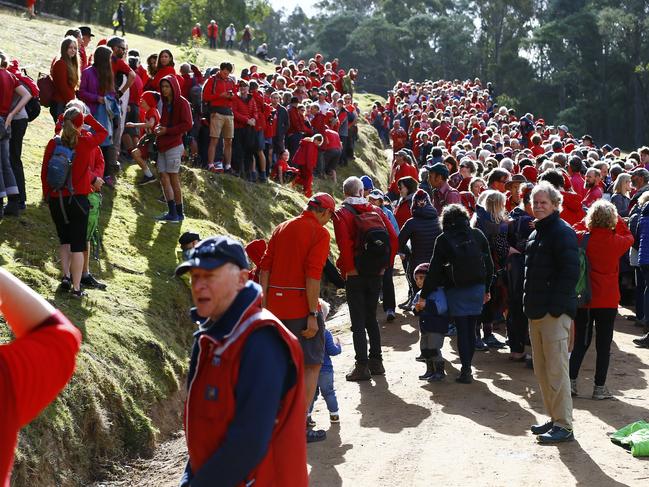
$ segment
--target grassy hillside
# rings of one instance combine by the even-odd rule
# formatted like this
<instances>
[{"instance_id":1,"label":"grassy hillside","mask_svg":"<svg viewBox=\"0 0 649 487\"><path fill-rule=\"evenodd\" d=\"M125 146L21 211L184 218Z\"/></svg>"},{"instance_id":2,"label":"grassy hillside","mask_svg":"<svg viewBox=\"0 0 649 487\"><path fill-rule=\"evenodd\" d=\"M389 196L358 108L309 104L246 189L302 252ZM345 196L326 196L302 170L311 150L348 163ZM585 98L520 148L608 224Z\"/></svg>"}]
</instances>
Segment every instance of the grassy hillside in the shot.
<instances>
[{"instance_id":1,"label":"grassy hillside","mask_svg":"<svg viewBox=\"0 0 649 487\"><path fill-rule=\"evenodd\" d=\"M0 219L0 265L5 266L65 312L83 332L84 340L75 377L59 398L21 434L13 485L86 485L112 462L150 452L160 432L179 429L179 400L193 328L186 315L190 304L187 283L172 276L177 260L177 237L190 228L202 234L229 233L244 241L268 236L277 223L298 213L306 201L301 194L276 184L253 185L229 176L218 176L191 168L182 171L187 219L181 226L157 224L153 218L165 209L157 202L158 186L135 187L136 167L128 167L115 190L105 190L101 223L104 244L99 262L91 262L92 271L109 285L107 292L89 291L89 297L79 302L55 293L59 277L56 235L46 207L40 201L40 170L44 146L54 130L47 112L28 127L23 157L27 179L28 209L21 217ZM10 56L17 56L33 73L46 68L57 50L58 41L67 26L60 22L27 21L9 11L0 9L0 45ZM373 128L363 124L355 163L339 172L341 180L348 175L373 174L384 188L389 169ZM238 68L253 62L237 53L204 51L207 63L212 64L224 59L233 59ZM165 45L159 41L128 35L129 45L145 53L159 51ZM327 182L316 181L316 190L328 190L340 197L340 189ZM8 329L0 324L0 343L11 339Z\"/></svg>"}]
</instances>

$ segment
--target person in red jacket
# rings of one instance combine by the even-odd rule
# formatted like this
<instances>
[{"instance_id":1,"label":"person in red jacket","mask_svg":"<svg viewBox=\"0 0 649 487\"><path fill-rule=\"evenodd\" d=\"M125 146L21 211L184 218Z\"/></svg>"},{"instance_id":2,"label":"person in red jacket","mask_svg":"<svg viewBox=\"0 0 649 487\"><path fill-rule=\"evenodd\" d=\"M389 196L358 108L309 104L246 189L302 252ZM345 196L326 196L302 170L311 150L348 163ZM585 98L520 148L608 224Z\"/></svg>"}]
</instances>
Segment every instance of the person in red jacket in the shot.
<instances>
[{"instance_id":1,"label":"person in red jacket","mask_svg":"<svg viewBox=\"0 0 649 487\"><path fill-rule=\"evenodd\" d=\"M176 76L181 91L182 91L184 82L181 75L176 72L174 59L171 51L167 49L162 49L158 55L157 60L156 72L155 75L150 82L150 88L151 90L160 92L160 83L162 79L170 75Z\"/></svg>"},{"instance_id":2,"label":"person in red jacket","mask_svg":"<svg viewBox=\"0 0 649 487\"><path fill-rule=\"evenodd\" d=\"M71 378L75 368L75 360L81 344L81 333L63 314L56 310L43 298L6 270L0 267L0 312L15 337L12 342L0 345L0 427L0 486L9 487L14 456L19 430L35 419L42 410L53 401Z\"/></svg>"},{"instance_id":3,"label":"person in red jacket","mask_svg":"<svg viewBox=\"0 0 649 487\"><path fill-rule=\"evenodd\" d=\"M418 190L418 184L416 180L410 176L406 176L399 179L398 182L399 193L400 197L396 205L394 213L399 229L401 229L405 223L412 215L411 208L411 204L414 193Z\"/></svg>"},{"instance_id":4,"label":"person in red jacket","mask_svg":"<svg viewBox=\"0 0 649 487\"><path fill-rule=\"evenodd\" d=\"M302 185L305 196L309 198L312 196L313 171L317 165L318 159L318 152L319 148L323 143L324 137L320 134L316 134L315 136L303 138L300 142L292 161L295 166L299 168L299 173L293 182L293 185Z\"/></svg>"},{"instance_id":5,"label":"person in red jacket","mask_svg":"<svg viewBox=\"0 0 649 487\"><path fill-rule=\"evenodd\" d=\"M397 182L403 177L410 176L419 182L419 173L417 167L409 161L411 160L408 154L404 149L395 155L395 159L392 166L389 189L388 192L390 197L394 200L398 198L400 193Z\"/></svg>"},{"instance_id":6,"label":"person in red jacket","mask_svg":"<svg viewBox=\"0 0 649 487\"><path fill-rule=\"evenodd\" d=\"M232 101L234 117L234 137L233 160L233 174L247 175L250 181L255 182L258 176L255 164L254 156L258 149L258 140L255 128L258 117L257 103L249 92L249 83L242 79L239 82L239 91Z\"/></svg>"},{"instance_id":7,"label":"person in red jacket","mask_svg":"<svg viewBox=\"0 0 649 487\"><path fill-rule=\"evenodd\" d=\"M305 110L303 106L299 105L299 101L298 97L294 96L290 100L290 105L287 110L288 112L289 124L287 132L287 147L291 155L294 155L302 138L313 134L313 132L306 122L304 114Z\"/></svg>"},{"instance_id":8,"label":"person in red jacket","mask_svg":"<svg viewBox=\"0 0 649 487\"><path fill-rule=\"evenodd\" d=\"M623 219L618 215L614 204L604 200L598 200L590 207L585 219L575 226L580 246L586 248L586 254L590 265L591 299L586 306L578 309L575 321L575 339L570 361L570 374L572 394L577 395L577 377L583 360L592 340L593 334L596 334L596 349L597 353L593 395L593 399L608 399L613 397L606 386L606 381L610 355L610 348L613 338L614 323L620 299L619 284L619 260L629 249L635 240Z\"/></svg>"},{"instance_id":9,"label":"person in red jacket","mask_svg":"<svg viewBox=\"0 0 649 487\"><path fill-rule=\"evenodd\" d=\"M60 47L60 57L52 64L50 72L54 86L54 91L50 108L50 113L55 123L58 119L59 115L63 113L66 103L75 98L80 82L80 62L78 54L78 47L77 40L73 37L69 36L62 41Z\"/></svg>"},{"instance_id":10,"label":"person in red jacket","mask_svg":"<svg viewBox=\"0 0 649 487\"><path fill-rule=\"evenodd\" d=\"M369 203L363 196L363 183L359 177L348 177L343 184L343 190L345 197L343 204L335 213L333 221L336 240L340 253L336 263L341 275L346 281L346 297L350 312L351 324L355 354L355 368L345 377L349 381L369 380L372 375L382 375L386 372L382 363L381 340L380 331L376 317L376 310L385 268L392 268L398 245L398 238L395 230L385 213L379 208ZM359 229L358 224L359 216L371 212L378 216L389 237L390 253L387 265L381 269L373 269L371 273L361 275L357 269L359 242ZM375 216L367 215L365 221L372 219L379 221ZM369 355L368 348L366 334L369 338Z\"/></svg>"},{"instance_id":11,"label":"person in red jacket","mask_svg":"<svg viewBox=\"0 0 649 487\"><path fill-rule=\"evenodd\" d=\"M256 106L255 121L256 152L257 163L259 179L262 183L267 181L267 173L266 171L267 163L265 155L265 132L271 112L270 105L265 102L263 94L259 90L259 85L257 81L251 81L249 85L249 91L253 99Z\"/></svg>"},{"instance_id":12,"label":"person in red jacket","mask_svg":"<svg viewBox=\"0 0 649 487\"><path fill-rule=\"evenodd\" d=\"M603 197L603 193L601 185L601 175L600 170L592 167L586 171L585 185L586 191L582 203L585 208L589 208L595 202Z\"/></svg>"},{"instance_id":13,"label":"person in red jacket","mask_svg":"<svg viewBox=\"0 0 649 487\"><path fill-rule=\"evenodd\" d=\"M336 169L340 160L342 152L342 144L338 132L329 128L325 128L324 134L324 142L321 148L324 159L324 170L326 175L332 178L333 182L336 183L337 181Z\"/></svg>"},{"instance_id":14,"label":"person in red jacket","mask_svg":"<svg viewBox=\"0 0 649 487\"><path fill-rule=\"evenodd\" d=\"M230 76L234 67L230 62L222 62L217 73L209 77L203 86L202 100L209 105L209 113L210 139L208 149L208 165L213 164L219 139L223 138L224 171L231 171L234 130L233 101L237 90L234 78Z\"/></svg>"},{"instance_id":15,"label":"person in red jacket","mask_svg":"<svg viewBox=\"0 0 649 487\"><path fill-rule=\"evenodd\" d=\"M63 118L63 126L60 137L51 139L46 147L42 165L41 176L44 199L49 202L49 208L60 242L59 252L63 274L60 290L71 291L73 297L80 298L86 294L80 289L84 260L84 253L87 249L87 233L89 204L87 195L93 191L90 167L96 151L109 133L92 115L83 115L82 111L75 107L66 109ZM73 193L66 187L60 193L50 188L47 179L48 164L58 144L74 151L70 181ZM92 129L94 133L82 131L84 123Z\"/></svg>"},{"instance_id":16,"label":"person in red jacket","mask_svg":"<svg viewBox=\"0 0 649 487\"><path fill-rule=\"evenodd\" d=\"M196 41L201 39L202 38L202 34L201 27L200 23L196 23L192 29L191 34L193 40Z\"/></svg>"},{"instance_id":17,"label":"person in red jacket","mask_svg":"<svg viewBox=\"0 0 649 487\"><path fill-rule=\"evenodd\" d=\"M219 29L218 25L215 20L211 20L207 27L207 35L209 42L209 46L212 50L217 48L217 44Z\"/></svg>"},{"instance_id":18,"label":"person in red jacket","mask_svg":"<svg viewBox=\"0 0 649 487\"><path fill-rule=\"evenodd\" d=\"M308 481L305 434L306 414L303 356L298 339L262 303L262 287L248 280L249 264L241 244L226 236L215 236L201 241L191 252L188 259L176 268L176 276L191 272L191 292L196 308L191 312L198 325L191 357L184 415L184 424L189 458L179 486L218 485L241 486L245 485L307 487Z\"/></svg>"},{"instance_id":19,"label":"person in red jacket","mask_svg":"<svg viewBox=\"0 0 649 487\"><path fill-rule=\"evenodd\" d=\"M393 124L393 128L390 132L390 136L392 143L393 156L398 152L405 147L407 142L408 138L407 132L402 128L400 120L395 120Z\"/></svg>"},{"instance_id":20,"label":"person in red jacket","mask_svg":"<svg viewBox=\"0 0 649 487\"><path fill-rule=\"evenodd\" d=\"M160 122L156 128L158 153L157 166L168 207L168 212L158 217L158 221L176 223L181 222L184 218L179 172L184 152L183 137L193 126L192 114L190 104L181 94L181 89L176 76L170 75L163 78L160 83L160 89L162 105L162 110Z\"/></svg>"},{"instance_id":21,"label":"person in red jacket","mask_svg":"<svg viewBox=\"0 0 649 487\"><path fill-rule=\"evenodd\" d=\"M562 208L559 216L570 225L572 226L582 220L585 214L582 204L582 197L576 193L564 189L565 180L559 171L555 170L547 170L539 177L539 181L547 181L560 191L563 197Z\"/></svg>"}]
</instances>

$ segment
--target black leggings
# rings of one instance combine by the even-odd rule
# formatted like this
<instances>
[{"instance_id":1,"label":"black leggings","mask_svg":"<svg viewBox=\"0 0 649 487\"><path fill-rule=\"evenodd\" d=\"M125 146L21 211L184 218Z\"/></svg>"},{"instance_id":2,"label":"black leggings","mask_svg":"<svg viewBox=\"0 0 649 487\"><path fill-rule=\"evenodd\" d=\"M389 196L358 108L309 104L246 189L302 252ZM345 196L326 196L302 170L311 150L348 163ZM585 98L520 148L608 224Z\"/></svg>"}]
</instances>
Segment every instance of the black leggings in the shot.
<instances>
[{"instance_id":1,"label":"black leggings","mask_svg":"<svg viewBox=\"0 0 649 487\"><path fill-rule=\"evenodd\" d=\"M26 203L26 198L25 179L22 158L23 140L28 124L28 119L13 120L11 124L10 155L11 166L14 174L19 191L20 199L21 203Z\"/></svg>"},{"instance_id":2,"label":"black leggings","mask_svg":"<svg viewBox=\"0 0 649 487\"><path fill-rule=\"evenodd\" d=\"M614 323L617 312L617 308L579 308L575 320L575 344L570 359L570 379L577 379L580 368L585 355L590 345L596 328L596 362L595 385L603 386L606 380L610 357L610 347L613 339Z\"/></svg>"},{"instance_id":3,"label":"black leggings","mask_svg":"<svg viewBox=\"0 0 649 487\"><path fill-rule=\"evenodd\" d=\"M52 219L56 227L57 234L61 245L70 244L70 252L82 252L86 250L87 246L86 234L88 225L89 203L86 195L78 195L71 197L63 197L62 203L68 220L66 225L65 218L61 208L61 200L57 197L50 197L49 202L49 206Z\"/></svg>"}]
</instances>

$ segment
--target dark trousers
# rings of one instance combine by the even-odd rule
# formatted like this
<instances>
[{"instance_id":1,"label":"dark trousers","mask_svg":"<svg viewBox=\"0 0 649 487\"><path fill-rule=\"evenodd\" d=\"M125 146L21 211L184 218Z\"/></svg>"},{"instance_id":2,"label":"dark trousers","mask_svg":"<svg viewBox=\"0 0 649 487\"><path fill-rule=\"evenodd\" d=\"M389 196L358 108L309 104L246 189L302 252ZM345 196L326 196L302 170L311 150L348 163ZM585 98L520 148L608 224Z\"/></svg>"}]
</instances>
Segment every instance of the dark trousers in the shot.
<instances>
[{"instance_id":1,"label":"dark trousers","mask_svg":"<svg viewBox=\"0 0 649 487\"><path fill-rule=\"evenodd\" d=\"M383 303L382 303L384 311L392 310L394 311L396 307L396 301L394 284L393 279L393 274L394 268L391 267L385 270L382 281Z\"/></svg>"},{"instance_id":2,"label":"dark trousers","mask_svg":"<svg viewBox=\"0 0 649 487\"><path fill-rule=\"evenodd\" d=\"M213 49L215 49L217 46L217 41L216 37L209 37L209 47Z\"/></svg>"},{"instance_id":3,"label":"dark trousers","mask_svg":"<svg viewBox=\"0 0 649 487\"><path fill-rule=\"evenodd\" d=\"M577 379L583 359L591 343L596 327L596 360L595 385L600 386L605 385L610 358L610 348L613 338L614 322L617 312L617 308L579 308L575 320L575 341L573 350L570 357L570 379Z\"/></svg>"},{"instance_id":4,"label":"dark trousers","mask_svg":"<svg viewBox=\"0 0 649 487\"><path fill-rule=\"evenodd\" d=\"M299 144L303 137L304 137L302 133L294 133L287 136L286 144L288 149L290 153L290 160L292 161L293 157L299 146Z\"/></svg>"},{"instance_id":5,"label":"dark trousers","mask_svg":"<svg viewBox=\"0 0 649 487\"><path fill-rule=\"evenodd\" d=\"M28 119L12 120L11 127L11 135L9 147L10 159L11 165L19 192L20 200L21 204L26 202L26 196L25 181L22 157L23 140L28 124Z\"/></svg>"},{"instance_id":6,"label":"dark trousers","mask_svg":"<svg viewBox=\"0 0 649 487\"><path fill-rule=\"evenodd\" d=\"M649 265L641 265L641 269L644 282L643 290L644 288L643 296L643 300L642 304L643 314L644 315L646 309L649 313Z\"/></svg>"},{"instance_id":7,"label":"dark trousers","mask_svg":"<svg viewBox=\"0 0 649 487\"><path fill-rule=\"evenodd\" d=\"M369 337L369 358L381 359L381 336L376 315L376 311L382 280L379 276L348 276L346 283L346 293L350 316L356 362L368 362L368 347L367 343Z\"/></svg>"},{"instance_id":8,"label":"dark trousers","mask_svg":"<svg viewBox=\"0 0 649 487\"><path fill-rule=\"evenodd\" d=\"M471 365L475 347L475 329L478 316L455 316L451 318L455 324L457 331L457 344L463 371L471 372Z\"/></svg>"},{"instance_id":9,"label":"dark trousers","mask_svg":"<svg viewBox=\"0 0 649 487\"><path fill-rule=\"evenodd\" d=\"M525 347L529 339L529 323L527 318L523 311L523 302L510 302L509 307L509 311L507 319L507 328L510 351L513 353L522 353L525 351Z\"/></svg>"},{"instance_id":10,"label":"dark trousers","mask_svg":"<svg viewBox=\"0 0 649 487\"><path fill-rule=\"evenodd\" d=\"M644 305L645 283L645 279L642 271L640 267L634 267L636 283L635 309L636 319L639 320L644 320Z\"/></svg>"},{"instance_id":11,"label":"dark trousers","mask_svg":"<svg viewBox=\"0 0 649 487\"><path fill-rule=\"evenodd\" d=\"M65 112L65 103L60 102L52 101L51 105L49 109L50 113L55 124L57 123L59 115Z\"/></svg>"}]
</instances>

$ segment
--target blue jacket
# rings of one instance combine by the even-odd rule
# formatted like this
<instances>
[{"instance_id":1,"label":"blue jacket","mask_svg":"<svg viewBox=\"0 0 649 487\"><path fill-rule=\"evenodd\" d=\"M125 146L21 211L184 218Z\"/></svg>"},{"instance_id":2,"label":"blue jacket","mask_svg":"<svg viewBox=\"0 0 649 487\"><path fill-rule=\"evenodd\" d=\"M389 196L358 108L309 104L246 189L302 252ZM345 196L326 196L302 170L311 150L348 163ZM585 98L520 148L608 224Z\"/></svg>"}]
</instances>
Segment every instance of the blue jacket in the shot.
<instances>
[{"instance_id":1,"label":"blue jacket","mask_svg":"<svg viewBox=\"0 0 649 487\"><path fill-rule=\"evenodd\" d=\"M639 265L649 265L649 204L645 204L641 211L636 233L639 238L639 248L638 252L639 260Z\"/></svg>"},{"instance_id":2,"label":"blue jacket","mask_svg":"<svg viewBox=\"0 0 649 487\"><path fill-rule=\"evenodd\" d=\"M386 216L387 216L395 230L396 234L398 235L400 231L395 217L393 213L390 209L385 206L380 207Z\"/></svg>"},{"instance_id":3,"label":"blue jacket","mask_svg":"<svg viewBox=\"0 0 649 487\"><path fill-rule=\"evenodd\" d=\"M325 352L321 369L321 371L328 372L333 372L333 367L332 362L330 357L332 356L339 355L342 351L342 346L336 344L330 331L325 328Z\"/></svg>"}]
</instances>

